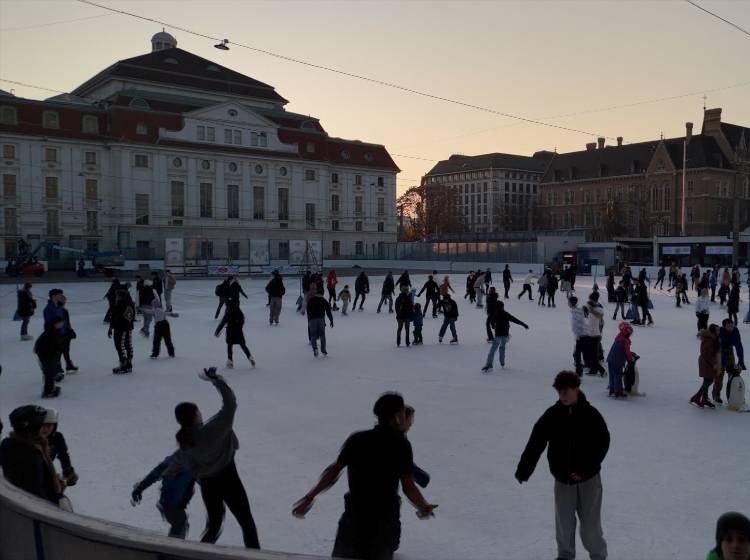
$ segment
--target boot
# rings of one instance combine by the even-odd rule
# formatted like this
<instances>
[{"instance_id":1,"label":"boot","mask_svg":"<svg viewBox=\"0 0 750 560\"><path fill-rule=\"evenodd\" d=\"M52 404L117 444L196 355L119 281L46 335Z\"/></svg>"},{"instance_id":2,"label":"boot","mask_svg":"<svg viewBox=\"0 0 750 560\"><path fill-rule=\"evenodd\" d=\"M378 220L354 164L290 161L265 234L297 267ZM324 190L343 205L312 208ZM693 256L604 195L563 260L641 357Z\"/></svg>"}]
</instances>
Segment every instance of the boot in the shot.
<instances>
[{"instance_id":1,"label":"boot","mask_svg":"<svg viewBox=\"0 0 750 560\"><path fill-rule=\"evenodd\" d=\"M227 368L232 369L233 367L233 361L231 360L227 360L226 365Z\"/></svg>"},{"instance_id":2,"label":"boot","mask_svg":"<svg viewBox=\"0 0 750 560\"><path fill-rule=\"evenodd\" d=\"M487 373L493 369L491 365L486 365L480 370L484 373Z\"/></svg>"},{"instance_id":3,"label":"boot","mask_svg":"<svg viewBox=\"0 0 750 560\"><path fill-rule=\"evenodd\" d=\"M66 370L66 373L70 372L74 373L78 371L79 369L78 367L71 363L71 364L66 365L65 372Z\"/></svg>"},{"instance_id":4,"label":"boot","mask_svg":"<svg viewBox=\"0 0 750 560\"><path fill-rule=\"evenodd\" d=\"M61 392L61 388L59 387L55 387L51 392L45 393L42 394L42 398L54 398L59 396Z\"/></svg>"},{"instance_id":5,"label":"boot","mask_svg":"<svg viewBox=\"0 0 750 560\"><path fill-rule=\"evenodd\" d=\"M715 406L711 401L707 399L702 399L699 406L704 407L704 406L709 408L713 409L716 407Z\"/></svg>"},{"instance_id":6,"label":"boot","mask_svg":"<svg viewBox=\"0 0 750 560\"><path fill-rule=\"evenodd\" d=\"M692 404L701 408L703 408L704 404L702 399L701 399L699 394L696 393L690 400L689 402Z\"/></svg>"}]
</instances>

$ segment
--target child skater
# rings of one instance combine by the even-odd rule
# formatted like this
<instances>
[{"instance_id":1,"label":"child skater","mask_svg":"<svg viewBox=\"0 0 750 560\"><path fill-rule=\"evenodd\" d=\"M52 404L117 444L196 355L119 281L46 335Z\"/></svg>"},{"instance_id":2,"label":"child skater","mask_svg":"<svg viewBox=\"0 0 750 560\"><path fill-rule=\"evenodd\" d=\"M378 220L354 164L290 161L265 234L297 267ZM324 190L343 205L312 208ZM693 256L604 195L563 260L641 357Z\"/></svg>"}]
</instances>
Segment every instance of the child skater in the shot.
<instances>
[{"instance_id":1,"label":"child skater","mask_svg":"<svg viewBox=\"0 0 750 560\"><path fill-rule=\"evenodd\" d=\"M421 304L416 302L414 306L413 329L413 336L412 345L423 345L423 340L422 336L423 318Z\"/></svg>"},{"instance_id":2,"label":"child skater","mask_svg":"<svg viewBox=\"0 0 750 560\"><path fill-rule=\"evenodd\" d=\"M351 301L351 294L348 285L345 285L341 292L339 294L339 299L342 303L341 312L343 316L346 316L349 305Z\"/></svg>"},{"instance_id":3,"label":"child skater","mask_svg":"<svg viewBox=\"0 0 750 560\"><path fill-rule=\"evenodd\" d=\"M623 371L627 362L631 362L635 360L635 356L631 351L631 342L630 338L633 332L633 328L631 324L624 321L618 325L619 332L614 341L607 357L607 361L609 372L609 395L618 398L626 398L627 396L623 389Z\"/></svg>"}]
</instances>

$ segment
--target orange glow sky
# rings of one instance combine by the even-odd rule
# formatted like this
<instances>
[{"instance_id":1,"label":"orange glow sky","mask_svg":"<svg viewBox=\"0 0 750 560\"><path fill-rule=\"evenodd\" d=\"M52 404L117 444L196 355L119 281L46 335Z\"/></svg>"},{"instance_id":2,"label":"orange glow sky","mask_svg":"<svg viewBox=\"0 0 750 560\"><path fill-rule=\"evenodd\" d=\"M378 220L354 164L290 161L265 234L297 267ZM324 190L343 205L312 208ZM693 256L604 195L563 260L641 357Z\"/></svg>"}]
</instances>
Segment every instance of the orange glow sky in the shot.
<instances>
[{"instance_id":1,"label":"orange glow sky","mask_svg":"<svg viewBox=\"0 0 750 560\"><path fill-rule=\"evenodd\" d=\"M599 134L636 141L683 134L685 120L701 128L703 91L742 84L746 85L707 93L709 107L722 107L725 121L750 126L750 37L680 1L523 1L519 2L355 1L324 2L198 1L102 1L108 5L297 58L502 111L592 132L592 136L547 128L425 98L284 61L234 46L228 53L213 49L213 42L170 29L181 47L272 85L290 102L287 109L319 117L330 135L385 144L391 153L436 160L454 153L475 154L497 151L529 155L538 149L579 150ZM66 0L0 0L0 77L68 91L113 62L150 51L149 39L161 26L120 15L107 15L77 22L30 28L51 22L105 14L101 9ZM750 30L750 1L699 1L703 6ZM401 168L399 192L418 181L434 162L393 156ZM0 88L28 98L46 98L50 93L0 82ZM700 93L674 100L595 112L589 111L693 92Z\"/></svg>"}]
</instances>

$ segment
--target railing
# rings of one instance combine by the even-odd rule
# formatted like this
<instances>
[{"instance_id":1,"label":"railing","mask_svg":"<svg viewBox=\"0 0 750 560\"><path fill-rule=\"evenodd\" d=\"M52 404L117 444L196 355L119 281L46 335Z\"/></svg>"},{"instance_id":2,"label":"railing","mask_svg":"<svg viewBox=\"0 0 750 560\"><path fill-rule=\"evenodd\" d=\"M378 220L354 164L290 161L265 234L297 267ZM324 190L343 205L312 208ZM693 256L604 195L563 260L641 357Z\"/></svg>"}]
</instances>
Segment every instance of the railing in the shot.
<instances>
[{"instance_id":1,"label":"railing","mask_svg":"<svg viewBox=\"0 0 750 560\"><path fill-rule=\"evenodd\" d=\"M152 560L163 558L180 560L323 560L319 557L266 551L260 551L206 544L166 537L155 533L64 511L11 485L0 475L0 557L4 560L28 560L33 559L56 560L99 560L113 558L132 560Z\"/></svg>"}]
</instances>

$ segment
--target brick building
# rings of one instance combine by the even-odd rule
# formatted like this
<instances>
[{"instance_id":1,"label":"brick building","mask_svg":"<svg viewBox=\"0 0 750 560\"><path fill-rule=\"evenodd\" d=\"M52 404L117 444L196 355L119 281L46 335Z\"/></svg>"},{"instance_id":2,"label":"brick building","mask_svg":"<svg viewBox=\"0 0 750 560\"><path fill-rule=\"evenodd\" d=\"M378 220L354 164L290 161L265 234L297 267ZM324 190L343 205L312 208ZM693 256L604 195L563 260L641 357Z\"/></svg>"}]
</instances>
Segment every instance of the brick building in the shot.
<instances>
[{"instance_id":1,"label":"brick building","mask_svg":"<svg viewBox=\"0 0 750 560\"><path fill-rule=\"evenodd\" d=\"M626 144L619 137L617 145L607 146L601 137L597 143L587 144L586 150L555 155L541 181L540 206L543 229L585 228L590 240L608 240L614 237L649 237L655 235L679 235L681 231L683 151L686 142L685 211L687 235L725 235L732 231L735 218L741 230L750 224L750 128L721 122L721 109L705 110L701 134L693 134L693 123L687 123L685 137Z\"/></svg>"},{"instance_id":2,"label":"brick building","mask_svg":"<svg viewBox=\"0 0 750 560\"><path fill-rule=\"evenodd\" d=\"M511 154L495 153L474 156L452 155L449 159L440 161L422 178L422 184L426 186L429 200L429 186L439 184L451 187L457 194L457 212L467 232L487 232L517 230L526 230L533 227L537 210L539 183L549 162L553 156L553 152L539 151L531 157Z\"/></svg>"},{"instance_id":3,"label":"brick building","mask_svg":"<svg viewBox=\"0 0 750 560\"><path fill-rule=\"evenodd\" d=\"M318 119L285 110L286 100L271 86L178 48L175 39L167 33L156 33L150 53L116 62L69 93L42 101L21 98L0 91L0 174L3 180L0 195L0 259L14 256L19 239L34 245L42 239L81 249L118 250L137 259L162 258L166 238L185 238L187 248L200 258L243 259L248 257L250 241L268 241L271 258L283 260L299 240L320 242L324 257L381 255L386 244L396 240L395 200L397 167L384 146L330 137Z\"/></svg>"}]
</instances>

